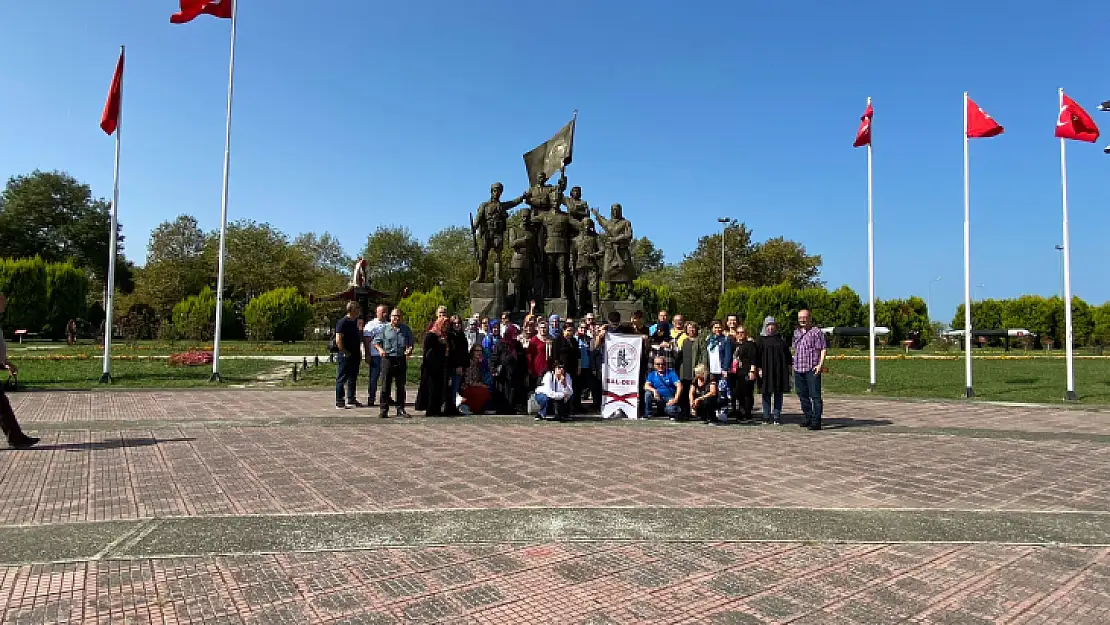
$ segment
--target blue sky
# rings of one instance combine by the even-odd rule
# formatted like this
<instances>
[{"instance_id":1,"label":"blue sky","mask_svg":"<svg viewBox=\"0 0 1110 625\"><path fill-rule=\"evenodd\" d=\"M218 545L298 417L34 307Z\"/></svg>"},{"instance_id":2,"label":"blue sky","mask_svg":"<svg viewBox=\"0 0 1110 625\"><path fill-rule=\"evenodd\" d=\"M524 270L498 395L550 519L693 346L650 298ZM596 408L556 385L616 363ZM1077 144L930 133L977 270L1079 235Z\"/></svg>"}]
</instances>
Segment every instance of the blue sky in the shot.
<instances>
[{"instance_id":1,"label":"blue sky","mask_svg":"<svg viewBox=\"0 0 1110 625\"><path fill-rule=\"evenodd\" d=\"M934 316L949 320L962 296L962 94L964 90L1007 128L1004 136L972 142L973 283L978 297L1060 293L1061 213L1059 147L1052 135L1061 85L1109 130L1110 117L1094 111L1110 95L1108 5L1090 2L1063 22L1052 2L953 2L863 4L809 0L787 3L574 0L551 4L513 0L406 2L242 0L239 24L229 217L267 221L286 232L331 231L355 255L378 224L404 224L422 239L445 225L463 224L497 179L514 195L527 184L521 154L543 141L580 109L575 159L567 174L594 206L622 202L637 231L678 261L724 215L744 220L760 239L782 234L824 257L823 277L832 288L846 282L866 296L866 153L850 146L868 95L875 99L875 186L877 289L880 298L926 295L931 278ZM219 225L229 22L205 17L183 27L168 24L175 0L51 1L0 4L0 119L0 177L42 168L67 170L106 198L111 194L113 142L97 126L120 43L128 44L120 211L130 258L142 262L150 230L160 222L188 212L208 230ZM1110 231L1107 134L1099 144L1068 143L1068 162L1074 292L1092 302L1110 300L1110 280L1105 279L1105 236Z\"/></svg>"}]
</instances>

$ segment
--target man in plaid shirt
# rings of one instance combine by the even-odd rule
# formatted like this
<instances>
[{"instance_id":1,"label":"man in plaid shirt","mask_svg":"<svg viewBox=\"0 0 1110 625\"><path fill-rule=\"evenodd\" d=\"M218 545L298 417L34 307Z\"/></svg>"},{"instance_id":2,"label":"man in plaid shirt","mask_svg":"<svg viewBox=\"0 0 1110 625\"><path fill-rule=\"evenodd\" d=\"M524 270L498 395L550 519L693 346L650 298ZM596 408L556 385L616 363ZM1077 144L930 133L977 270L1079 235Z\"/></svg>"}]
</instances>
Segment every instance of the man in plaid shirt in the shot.
<instances>
[{"instance_id":1,"label":"man in plaid shirt","mask_svg":"<svg viewBox=\"0 0 1110 625\"><path fill-rule=\"evenodd\" d=\"M812 430L821 430L823 406L821 391L821 374L827 353L827 342L821 329L813 326L810 311L801 309L798 314L799 327L795 331L793 339L794 359L795 387L804 416L802 426Z\"/></svg>"}]
</instances>

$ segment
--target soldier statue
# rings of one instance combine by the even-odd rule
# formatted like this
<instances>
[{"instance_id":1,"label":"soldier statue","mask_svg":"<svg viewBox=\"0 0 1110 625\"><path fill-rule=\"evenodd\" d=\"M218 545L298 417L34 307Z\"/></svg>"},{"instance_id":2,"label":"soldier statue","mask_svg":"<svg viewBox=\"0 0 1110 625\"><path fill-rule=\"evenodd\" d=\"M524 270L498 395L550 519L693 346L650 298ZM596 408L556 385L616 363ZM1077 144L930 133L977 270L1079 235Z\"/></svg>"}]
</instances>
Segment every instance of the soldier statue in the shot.
<instances>
[{"instance_id":1,"label":"soldier statue","mask_svg":"<svg viewBox=\"0 0 1110 625\"><path fill-rule=\"evenodd\" d=\"M600 299L600 271L603 254L600 247L599 238L595 230L593 221L587 216L582 219L581 228L578 235L573 241L571 254L571 264L575 282L576 301L579 315L583 315L592 310L597 316Z\"/></svg>"},{"instance_id":2,"label":"soldier statue","mask_svg":"<svg viewBox=\"0 0 1110 625\"><path fill-rule=\"evenodd\" d=\"M541 222L546 232L546 236L543 250L546 258L546 275L548 279L547 292L548 297L568 297L567 286L569 282L569 264L570 240L577 228L567 213L562 212L556 204L552 209L539 215L537 219Z\"/></svg>"},{"instance_id":3,"label":"soldier statue","mask_svg":"<svg viewBox=\"0 0 1110 625\"><path fill-rule=\"evenodd\" d=\"M547 184L549 177L541 170L537 174L533 185L523 194L523 199L530 207L534 217L538 218L539 214L557 208L562 202L563 194L566 188L567 180L564 172L561 176L557 186Z\"/></svg>"},{"instance_id":4,"label":"soldier statue","mask_svg":"<svg viewBox=\"0 0 1110 625\"><path fill-rule=\"evenodd\" d=\"M562 198L562 204L566 206L568 215L580 225L584 220L588 218L590 213L588 203L582 199L582 191L580 186L575 186L571 188L569 197Z\"/></svg>"},{"instance_id":5,"label":"soldier statue","mask_svg":"<svg viewBox=\"0 0 1110 625\"><path fill-rule=\"evenodd\" d=\"M495 182L491 187L491 196L490 200L481 204L478 210L477 219L472 222L472 233L480 231L480 241L479 274L477 282L482 283L487 282L487 269L490 253L493 252L495 265L494 272L495 279L500 279L500 259L507 225L508 211L524 202L524 195L507 202L500 201L504 188L501 182Z\"/></svg>"},{"instance_id":6,"label":"soldier statue","mask_svg":"<svg viewBox=\"0 0 1110 625\"><path fill-rule=\"evenodd\" d=\"M633 232L631 223L622 217L622 206L618 203L614 203L611 208L611 219L605 219L596 208L591 209L598 223L605 230L603 278L608 285L610 294L617 285L625 285L628 289L629 299L635 299L630 290L635 279L635 268L632 262L631 251Z\"/></svg>"},{"instance_id":7,"label":"soldier statue","mask_svg":"<svg viewBox=\"0 0 1110 625\"><path fill-rule=\"evenodd\" d=\"M530 209L525 208L520 211L522 222L510 232L509 245L513 252L510 265L511 278L515 288L515 296L513 310L527 310L527 304L533 297L534 286L533 273L534 258L536 254L536 239L539 225L532 220Z\"/></svg>"}]
</instances>

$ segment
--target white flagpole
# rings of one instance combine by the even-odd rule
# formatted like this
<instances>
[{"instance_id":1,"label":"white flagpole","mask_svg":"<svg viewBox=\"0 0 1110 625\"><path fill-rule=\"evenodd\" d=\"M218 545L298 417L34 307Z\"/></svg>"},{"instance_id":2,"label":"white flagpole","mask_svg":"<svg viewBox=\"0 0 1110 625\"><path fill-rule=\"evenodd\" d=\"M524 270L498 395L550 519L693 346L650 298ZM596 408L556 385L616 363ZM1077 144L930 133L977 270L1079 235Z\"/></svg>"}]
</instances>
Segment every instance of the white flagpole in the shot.
<instances>
[{"instance_id":1,"label":"white flagpole","mask_svg":"<svg viewBox=\"0 0 1110 625\"><path fill-rule=\"evenodd\" d=\"M229 179L232 112L237 15L239 3L237 0L232 3L229 72L226 124L225 147L221 215L221 225L219 245L218 274L213 354L213 369L209 381L222 381L219 370L223 307L225 266Z\"/></svg>"},{"instance_id":2,"label":"white flagpole","mask_svg":"<svg viewBox=\"0 0 1110 625\"><path fill-rule=\"evenodd\" d=\"M869 279L869 327L870 349L869 356L870 378L870 390L874 391L877 382L876 373L876 322L875 299L874 254L873 227L872 161L872 144L869 140L867 147L868 164L867 177L868 212L868 257ZM871 107L871 97L868 97L868 107Z\"/></svg>"},{"instance_id":3,"label":"white flagpole","mask_svg":"<svg viewBox=\"0 0 1110 625\"><path fill-rule=\"evenodd\" d=\"M107 281L107 288L103 365L100 383L111 383L111 348L113 332L115 271L117 256L118 209L119 197L119 182L123 101L122 84L121 86L115 136L113 197L110 214L109 251L109 263ZM120 46L121 59L124 55L125 46Z\"/></svg>"},{"instance_id":4,"label":"white flagpole","mask_svg":"<svg viewBox=\"0 0 1110 625\"><path fill-rule=\"evenodd\" d=\"M1073 349L1072 300L1070 278L1070 242L1067 193L1066 152L1066 139L1060 138L1060 150L1062 185L1062 211L1064 291L1065 329L1066 375L1067 375L1065 400L1077 400L1074 384ZM1059 88L1059 105L1062 111L1063 107L1064 90Z\"/></svg>"},{"instance_id":5,"label":"white flagpole","mask_svg":"<svg viewBox=\"0 0 1110 625\"><path fill-rule=\"evenodd\" d=\"M968 93L964 91L963 100L963 137L964 159L964 258L965 332L964 336L965 348L966 389L965 397L969 398L974 397L972 377L972 309L970 273L970 204L969 181L969 141L967 136L968 122Z\"/></svg>"}]
</instances>

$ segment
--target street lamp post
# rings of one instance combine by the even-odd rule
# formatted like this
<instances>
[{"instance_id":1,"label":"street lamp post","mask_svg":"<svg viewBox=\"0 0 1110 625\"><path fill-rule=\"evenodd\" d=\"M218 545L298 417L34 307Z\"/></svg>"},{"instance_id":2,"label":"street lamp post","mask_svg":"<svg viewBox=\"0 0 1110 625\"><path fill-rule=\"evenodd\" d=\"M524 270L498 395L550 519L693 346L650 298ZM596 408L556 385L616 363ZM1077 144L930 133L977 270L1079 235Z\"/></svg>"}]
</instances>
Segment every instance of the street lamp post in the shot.
<instances>
[{"instance_id":1,"label":"street lamp post","mask_svg":"<svg viewBox=\"0 0 1110 625\"><path fill-rule=\"evenodd\" d=\"M722 224L722 238L721 245L722 249L721 256L721 293L725 293L725 265L726 243L727 227L736 224L736 220L726 217L719 217L718 222Z\"/></svg>"}]
</instances>

